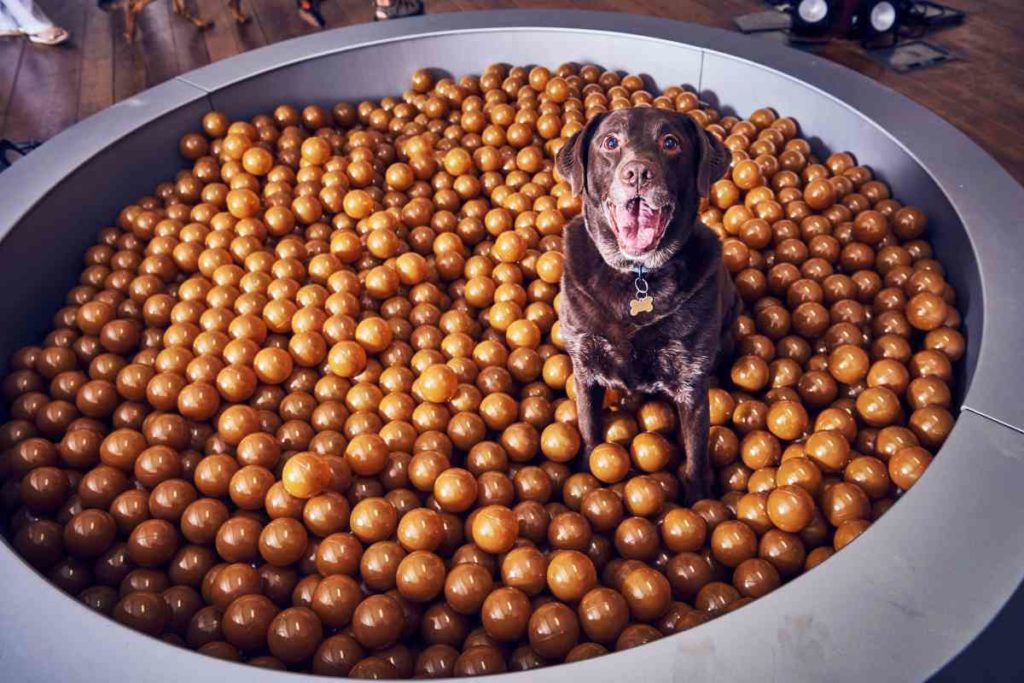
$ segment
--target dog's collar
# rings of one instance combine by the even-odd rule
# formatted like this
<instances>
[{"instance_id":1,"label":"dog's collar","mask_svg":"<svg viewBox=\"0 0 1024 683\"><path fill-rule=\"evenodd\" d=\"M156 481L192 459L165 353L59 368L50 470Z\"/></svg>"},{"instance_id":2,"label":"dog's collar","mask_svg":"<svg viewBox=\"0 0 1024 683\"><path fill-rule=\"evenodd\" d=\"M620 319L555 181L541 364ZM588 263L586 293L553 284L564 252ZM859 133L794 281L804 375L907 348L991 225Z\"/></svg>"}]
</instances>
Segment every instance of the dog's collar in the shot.
<instances>
[{"instance_id":1,"label":"dog's collar","mask_svg":"<svg viewBox=\"0 0 1024 683\"><path fill-rule=\"evenodd\" d=\"M635 263L633 270L635 277L634 283L635 289L635 297L630 303L630 315L635 317L641 313L648 312L653 312L653 298L649 293L649 285L645 276L649 272L642 263Z\"/></svg>"}]
</instances>

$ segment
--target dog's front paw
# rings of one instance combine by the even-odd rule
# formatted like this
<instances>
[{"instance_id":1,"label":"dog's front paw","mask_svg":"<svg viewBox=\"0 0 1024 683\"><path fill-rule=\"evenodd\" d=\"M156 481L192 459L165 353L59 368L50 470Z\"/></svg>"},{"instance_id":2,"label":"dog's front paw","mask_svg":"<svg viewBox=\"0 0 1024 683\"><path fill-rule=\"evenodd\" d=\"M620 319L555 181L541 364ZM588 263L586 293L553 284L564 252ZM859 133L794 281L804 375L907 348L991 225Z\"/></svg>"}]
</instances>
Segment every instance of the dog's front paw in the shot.
<instances>
[{"instance_id":1,"label":"dog's front paw","mask_svg":"<svg viewBox=\"0 0 1024 683\"><path fill-rule=\"evenodd\" d=\"M580 448L578 453L574 459L569 463L571 468L574 473L582 473L591 474L590 467L590 456L594 446L588 446L584 443Z\"/></svg>"},{"instance_id":2,"label":"dog's front paw","mask_svg":"<svg viewBox=\"0 0 1024 683\"><path fill-rule=\"evenodd\" d=\"M711 497L713 486L713 475L710 473L706 473L701 476L693 478L687 478L684 484L684 488L685 504L690 508L697 502Z\"/></svg>"}]
</instances>

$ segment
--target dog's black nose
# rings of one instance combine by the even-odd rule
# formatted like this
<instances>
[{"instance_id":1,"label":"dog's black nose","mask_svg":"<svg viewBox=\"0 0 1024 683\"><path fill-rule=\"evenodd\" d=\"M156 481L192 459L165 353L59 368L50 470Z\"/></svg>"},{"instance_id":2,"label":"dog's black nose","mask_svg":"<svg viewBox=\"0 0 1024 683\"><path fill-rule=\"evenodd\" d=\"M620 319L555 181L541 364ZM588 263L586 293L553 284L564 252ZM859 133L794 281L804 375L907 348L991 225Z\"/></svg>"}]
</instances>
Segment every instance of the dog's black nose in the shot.
<instances>
[{"instance_id":1,"label":"dog's black nose","mask_svg":"<svg viewBox=\"0 0 1024 683\"><path fill-rule=\"evenodd\" d=\"M651 180L653 174L651 164L645 160L634 159L623 164L620 169L620 177L623 182L636 186L643 186Z\"/></svg>"}]
</instances>

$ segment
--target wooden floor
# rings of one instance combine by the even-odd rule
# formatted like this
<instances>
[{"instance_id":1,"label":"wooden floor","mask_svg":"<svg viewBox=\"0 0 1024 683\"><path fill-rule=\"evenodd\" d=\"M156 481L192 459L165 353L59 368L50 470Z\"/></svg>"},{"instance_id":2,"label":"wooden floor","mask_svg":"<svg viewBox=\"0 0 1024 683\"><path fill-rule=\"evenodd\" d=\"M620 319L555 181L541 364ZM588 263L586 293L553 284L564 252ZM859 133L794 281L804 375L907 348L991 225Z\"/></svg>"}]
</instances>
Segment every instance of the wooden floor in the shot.
<instances>
[{"instance_id":1,"label":"wooden floor","mask_svg":"<svg viewBox=\"0 0 1024 683\"><path fill-rule=\"evenodd\" d=\"M60 48L38 47L18 38L0 38L0 137L20 140L48 138L69 125L139 91L207 63L311 31L296 15L294 0L242 0L253 18L247 25L235 25L223 0L191 0L204 15L216 20L214 28L201 33L171 13L169 0L156 0L141 13L136 41L128 43L122 35L122 14L100 11L93 0L37 0L55 21L72 32L72 42ZM923 104L956 125L999 160L1019 180L1024 182L1024 0L945 0L949 4L969 11L965 25L932 34L928 39L953 50L962 60L905 76L885 69L852 44L840 42L819 49L825 56L872 77ZM428 12L507 8L570 7L643 13L729 28L732 16L765 8L759 0L598 0L583 2L567 0L426 0ZM322 10L331 28L371 19L370 0L324 0Z\"/></svg>"}]
</instances>

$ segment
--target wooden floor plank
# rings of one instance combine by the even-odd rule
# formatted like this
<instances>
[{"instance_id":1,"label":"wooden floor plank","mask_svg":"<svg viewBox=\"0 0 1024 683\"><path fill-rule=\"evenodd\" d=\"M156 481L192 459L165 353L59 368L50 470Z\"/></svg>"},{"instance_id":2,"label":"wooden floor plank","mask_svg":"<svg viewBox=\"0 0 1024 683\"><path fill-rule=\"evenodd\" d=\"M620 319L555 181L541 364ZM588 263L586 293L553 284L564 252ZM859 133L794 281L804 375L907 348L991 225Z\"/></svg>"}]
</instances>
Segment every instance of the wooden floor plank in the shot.
<instances>
[{"instance_id":1,"label":"wooden floor plank","mask_svg":"<svg viewBox=\"0 0 1024 683\"><path fill-rule=\"evenodd\" d=\"M261 27L267 39L270 43L316 32L316 30L307 24L299 17L296 0L260 0L260 3L252 3L253 10L258 13ZM354 0L344 0L350 4ZM328 23L328 28L335 27ZM327 0L328 3L336 0Z\"/></svg>"},{"instance_id":2,"label":"wooden floor plank","mask_svg":"<svg viewBox=\"0 0 1024 683\"><path fill-rule=\"evenodd\" d=\"M268 41L259 22L255 19L253 7L258 4L258 0L243 1L242 9L250 17L247 22L240 24L236 21L227 7L226 2L222 0L224 21L233 27L236 41L240 52L265 46Z\"/></svg>"},{"instance_id":3,"label":"wooden floor plank","mask_svg":"<svg viewBox=\"0 0 1024 683\"><path fill-rule=\"evenodd\" d=\"M373 10L370 0L362 0L343 2L329 0L322 4L322 12L329 27L342 26L373 21ZM445 4L445 1L433 3L432 7ZM446 11L439 7L436 11Z\"/></svg>"},{"instance_id":4,"label":"wooden floor plank","mask_svg":"<svg viewBox=\"0 0 1024 683\"><path fill-rule=\"evenodd\" d=\"M177 76L210 63L210 58L203 32L199 31L190 23L176 16L172 16L170 24L170 32L174 42L177 65ZM168 0L156 0L168 4Z\"/></svg>"},{"instance_id":5,"label":"wooden floor plank","mask_svg":"<svg viewBox=\"0 0 1024 683\"><path fill-rule=\"evenodd\" d=\"M158 0L149 4L137 17L139 38L145 65L146 87L151 87L167 80L178 74L178 69L174 39L171 29L171 22L180 20L172 15L169 2Z\"/></svg>"},{"instance_id":6,"label":"wooden floor plank","mask_svg":"<svg viewBox=\"0 0 1024 683\"><path fill-rule=\"evenodd\" d=\"M234 20L224 20L227 15L226 10L221 17L224 4L223 0L199 0L196 4L201 15L205 18L214 21L213 25L203 31L203 35L211 62L232 56L241 52L233 34L234 30Z\"/></svg>"},{"instance_id":7,"label":"wooden floor plank","mask_svg":"<svg viewBox=\"0 0 1024 683\"><path fill-rule=\"evenodd\" d=\"M202 16L213 21L213 25L204 32L210 61L214 61L266 45L267 41L260 23L254 16L253 7L258 4L254 2L243 3L243 8L249 16L249 21L239 24L231 13L226 0L198 0L197 5Z\"/></svg>"},{"instance_id":8,"label":"wooden floor plank","mask_svg":"<svg viewBox=\"0 0 1024 683\"><path fill-rule=\"evenodd\" d=\"M145 57L143 53L142 43L137 34L134 40L129 41L123 34L124 26L122 13L118 11L114 43L113 77L114 85L114 98L116 102L136 94L144 89L146 80Z\"/></svg>"},{"instance_id":9,"label":"wooden floor plank","mask_svg":"<svg viewBox=\"0 0 1024 683\"><path fill-rule=\"evenodd\" d=\"M115 14L99 11L88 11L86 19L86 27L81 37L82 47L83 70L79 92L77 119L83 119L109 106L114 103L114 41L121 38L116 29L117 24Z\"/></svg>"},{"instance_id":10,"label":"wooden floor plank","mask_svg":"<svg viewBox=\"0 0 1024 683\"><path fill-rule=\"evenodd\" d=\"M13 94L17 74L21 64L26 41L15 37L0 38L0 138L5 137L5 126L7 118L7 114Z\"/></svg>"}]
</instances>

